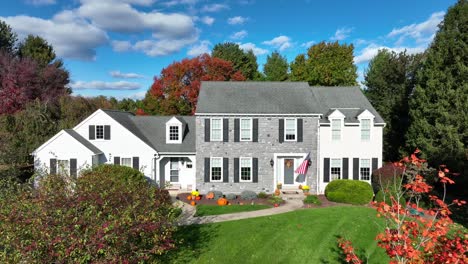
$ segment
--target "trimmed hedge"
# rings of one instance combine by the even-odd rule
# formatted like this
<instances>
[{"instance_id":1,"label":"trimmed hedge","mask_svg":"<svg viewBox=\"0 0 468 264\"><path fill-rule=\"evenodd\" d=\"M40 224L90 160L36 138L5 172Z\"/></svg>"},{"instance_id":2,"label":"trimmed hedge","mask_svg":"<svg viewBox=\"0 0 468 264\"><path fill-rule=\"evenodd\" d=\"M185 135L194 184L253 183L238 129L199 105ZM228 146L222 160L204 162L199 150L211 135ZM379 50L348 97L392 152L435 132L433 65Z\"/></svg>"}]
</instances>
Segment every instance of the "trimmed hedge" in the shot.
<instances>
[{"instance_id":1,"label":"trimmed hedge","mask_svg":"<svg viewBox=\"0 0 468 264\"><path fill-rule=\"evenodd\" d=\"M372 199L374 194L372 188L370 184L366 182L354 180L334 180L328 184L325 190L325 194L328 200L335 202L345 203L357 205L361 205L368 204Z\"/></svg>"}]
</instances>

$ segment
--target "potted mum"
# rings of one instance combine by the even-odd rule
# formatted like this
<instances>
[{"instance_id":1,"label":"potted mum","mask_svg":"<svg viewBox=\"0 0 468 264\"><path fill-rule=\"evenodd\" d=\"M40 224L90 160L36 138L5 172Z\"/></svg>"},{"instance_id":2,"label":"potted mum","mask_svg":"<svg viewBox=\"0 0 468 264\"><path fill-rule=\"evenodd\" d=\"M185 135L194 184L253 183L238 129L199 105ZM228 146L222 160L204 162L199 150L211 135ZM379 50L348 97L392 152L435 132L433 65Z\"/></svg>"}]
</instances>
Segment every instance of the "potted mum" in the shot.
<instances>
[{"instance_id":1,"label":"potted mum","mask_svg":"<svg viewBox=\"0 0 468 264\"><path fill-rule=\"evenodd\" d=\"M279 182L277 184L277 189L281 190L282 188L282 184L283 183Z\"/></svg>"},{"instance_id":2,"label":"potted mum","mask_svg":"<svg viewBox=\"0 0 468 264\"><path fill-rule=\"evenodd\" d=\"M303 185L302 188L303 192L305 195L309 194L310 188L308 185Z\"/></svg>"},{"instance_id":3,"label":"potted mum","mask_svg":"<svg viewBox=\"0 0 468 264\"><path fill-rule=\"evenodd\" d=\"M192 200L200 200L200 192L199 194L198 190L195 190L191 192Z\"/></svg>"}]
</instances>

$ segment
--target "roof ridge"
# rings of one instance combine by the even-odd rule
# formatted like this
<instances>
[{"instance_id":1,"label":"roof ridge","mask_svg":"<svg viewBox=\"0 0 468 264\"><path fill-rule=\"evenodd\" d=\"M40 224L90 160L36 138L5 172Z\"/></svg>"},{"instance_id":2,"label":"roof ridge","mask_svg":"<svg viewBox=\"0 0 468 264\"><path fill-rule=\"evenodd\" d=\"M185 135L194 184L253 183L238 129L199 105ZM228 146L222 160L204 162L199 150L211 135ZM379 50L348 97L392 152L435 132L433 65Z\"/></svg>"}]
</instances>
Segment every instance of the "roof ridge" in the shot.
<instances>
[{"instance_id":1,"label":"roof ridge","mask_svg":"<svg viewBox=\"0 0 468 264\"><path fill-rule=\"evenodd\" d=\"M112 109L98 108L101 110L107 112L112 112L123 113L127 113L132 115L135 116L135 114L133 112L121 110L116 109Z\"/></svg>"}]
</instances>

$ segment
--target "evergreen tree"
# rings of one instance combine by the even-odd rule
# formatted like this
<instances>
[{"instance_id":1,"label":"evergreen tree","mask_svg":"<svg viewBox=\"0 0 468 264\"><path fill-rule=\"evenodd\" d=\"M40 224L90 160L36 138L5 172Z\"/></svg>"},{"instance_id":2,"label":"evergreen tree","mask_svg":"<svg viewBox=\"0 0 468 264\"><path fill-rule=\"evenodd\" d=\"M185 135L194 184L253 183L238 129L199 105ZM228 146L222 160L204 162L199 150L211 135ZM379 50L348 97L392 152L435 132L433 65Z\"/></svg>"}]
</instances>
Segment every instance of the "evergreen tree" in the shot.
<instances>
[{"instance_id":1,"label":"evergreen tree","mask_svg":"<svg viewBox=\"0 0 468 264\"><path fill-rule=\"evenodd\" d=\"M264 66L264 73L267 81L284 81L288 79L288 64L287 59L276 51L269 55L268 54L267 58L266 62Z\"/></svg>"},{"instance_id":2,"label":"evergreen tree","mask_svg":"<svg viewBox=\"0 0 468 264\"><path fill-rule=\"evenodd\" d=\"M290 65L290 77L291 81L306 81L307 79L307 73L306 56L303 54L299 54L295 59Z\"/></svg>"},{"instance_id":3,"label":"evergreen tree","mask_svg":"<svg viewBox=\"0 0 468 264\"><path fill-rule=\"evenodd\" d=\"M411 125L408 130L407 137L408 151L419 148L432 165L446 164L451 169L465 174L466 180L468 150L467 146L468 138L468 84L467 80L468 72L468 4L466 0L460 0L450 8L441 24L433 42L427 51L427 55L422 67L417 76L417 85L409 103L410 109L409 113Z\"/></svg>"},{"instance_id":4,"label":"evergreen tree","mask_svg":"<svg viewBox=\"0 0 468 264\"><path fill-rule=\"evenodd\" d=\"M27 35L29 36L19 45L18 50L18 55L21 57L27 57L32 59L36 61L39 65L43 67L51 63L56 57L55 53L52 46L47 43L47 41L40 37L31 35Z\"/></svg>"},{"instance_id":5,"label":"evergreen tree","mask_svg":"<svg viewBox=\"0 0 468 264\"><path fill-rule=\"evenodd\" d=\"M10 54L14 54L15 52L15 44L17 40L17 33L13 32L11 27L7 24L4 21L0 20L0 52L4 51Z\"/></svg>"},{"instance_id":6,"label":"evergreen tree","mask_svg":"<svg viewBox=\"0 0 468 264\"><path fill-rule=\"evenodd\" d=\"M255 80L259 78L257 59L252 50L245 52L240 48L238 44L230 42L225 43L220 43L215 45L212 51L212 56L232 63L234 70L241 72L244 77L248 80Z\"/></svg>"}]
</instances>

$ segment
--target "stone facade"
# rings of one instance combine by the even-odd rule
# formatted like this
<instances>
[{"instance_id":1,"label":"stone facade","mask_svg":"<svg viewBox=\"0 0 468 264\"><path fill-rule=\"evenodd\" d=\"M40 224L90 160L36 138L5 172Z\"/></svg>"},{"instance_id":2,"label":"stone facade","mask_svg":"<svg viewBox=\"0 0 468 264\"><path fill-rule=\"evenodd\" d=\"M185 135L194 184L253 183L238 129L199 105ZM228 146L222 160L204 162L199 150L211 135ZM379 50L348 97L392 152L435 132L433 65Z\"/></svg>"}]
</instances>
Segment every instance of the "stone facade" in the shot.
<instances>
[{"instance_id":1,"label":"stone facade","mask_svg":"<svg viewBox=\"0 0 468 264\"><path fill-rule=\"evenodd\" d=\"M275 159L275 154L283 153L298 154L302 154L310 152L311 165L308 170L306 177L306 184L310 186L311 193L315 193L317 185L317 159L318 151L317 146L318 138L318 117L306 116L293 117L303 119L303 142L279 142L279 120L287 117L279 116L261 116L251 117L258 119L258 142L234 142L234 119L242 117L237 116L221 117L229 120L229 142L205 142L205 120L211 116L196 116L196 147L197 151L196 182L196 187L200 192L205 193L211 190L218 190L224 193L239 193L245 190L270 193L274 191L276 187L276 181L274 175L274 169L277 164L271 166L270 161ZM258 158L258 183L234 183L234 158L249 157ZM228 158L229 166L229 182L205 182L204 176L205 172L204 159L211 157L221 157Z\"/></svg>"}]
</instances>

